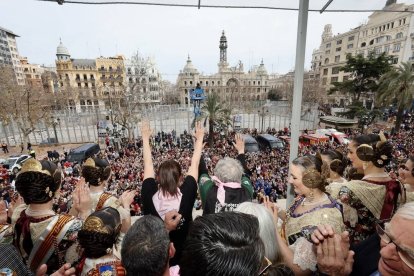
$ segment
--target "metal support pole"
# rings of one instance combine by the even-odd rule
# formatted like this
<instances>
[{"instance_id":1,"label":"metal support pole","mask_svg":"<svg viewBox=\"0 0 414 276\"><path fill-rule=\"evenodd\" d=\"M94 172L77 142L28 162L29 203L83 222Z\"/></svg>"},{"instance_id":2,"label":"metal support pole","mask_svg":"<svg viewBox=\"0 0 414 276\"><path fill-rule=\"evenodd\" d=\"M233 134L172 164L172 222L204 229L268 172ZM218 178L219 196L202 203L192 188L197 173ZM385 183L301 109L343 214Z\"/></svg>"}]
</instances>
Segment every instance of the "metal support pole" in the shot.
<instances>
[{"instance_id":1,"label":"metal support pole","mask_svg":"<svg viewBox=\"0 0 414 276\"><path fill-rule=\"evenodd\" d=\"M299 4L298 23L297 35L296 56L295 68L294 83L294 89L292 106L291 129L291 141L290 150L289 165L298 155L299 137L300 117L301 113L302 91L303 87L304 65L306 41L307 27L308 18L309 0L300 0ZM291 185L288 185L287 199L286 203L288 208L294 198L294 192Z\"/></svg>"}]
</instances>

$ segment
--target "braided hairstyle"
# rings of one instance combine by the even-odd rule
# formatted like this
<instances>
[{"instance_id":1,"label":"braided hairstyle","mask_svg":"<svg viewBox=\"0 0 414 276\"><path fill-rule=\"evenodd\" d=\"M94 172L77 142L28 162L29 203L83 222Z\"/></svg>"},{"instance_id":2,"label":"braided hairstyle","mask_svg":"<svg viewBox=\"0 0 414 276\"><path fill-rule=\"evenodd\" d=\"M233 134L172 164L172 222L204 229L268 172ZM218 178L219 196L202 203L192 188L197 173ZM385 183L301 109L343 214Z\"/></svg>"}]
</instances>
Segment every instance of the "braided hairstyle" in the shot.
<instances>
[{"instance_id":1,"label":"braided hairstyle","mask_svg":"<svg viewBox=\"0 0 414 276\"><path fill-rule=\"evenodd\" d=\"M292 164L303 167L304 169L302 179L302 183L308 188L314 189L318 189L325 192L325 188L327 184L327 180L329 177L330 172L329 165L321 159L319 154L315 156L313 155L307 155L297 158L293 160Z\"/></svg>"},{"instance_id":2,"label":"braided hairstyle","mask_svg":"<svg viewBox=\"0 0 414 276\"><path fill-rule=\"evenodd\" d=\"M345 168L346 168L348 162L344 155L339 151L337 150L325 150L321 152L322 157L323 156L327 156L330 160L329 165L331 171L335 172L341 176L343 176Z\"/></svg>"},{"instance_id":3,"label":"braided hairstyle","mask_svg":"<svg viewBox=\"0 0 414 276\"><path fill-rule=\"evenodd\" d=\"M117 242L121 227L120 213L112 207L107 207L100 210L93 212L85 221L81 229L78 233L78 239L79 243L83 249L84 256L88 258L98 258L108 254L108 249L112 249Z\"/></svg>"},{"instance_id":4,"label":"braided hairstyle","mask_svg":"<svg viewBox=\"0 0 414 276\"><path fill-rule=\"evenodd\" d=\"M40 204L42 203L46 203L52 200L56 191L60 188L60 186L62 179L62 172L57 167L54 163L43 159L40 163L43 171L23 171L17 175L15 184L17 192L22 196L26 204L36 203ZM40 161L32 161L34 162L38 162Z\"/></svg>"},{"instance_id":5,"label":"braided hairstyle","mask_svg":"<svg viewBox=\"0 0 414 276\"><path fill-rule=\"evenodd\" d=\"M93 162L94 160L94 165L90 165L87 161L82 167L82 175L85 179L86 182L93 186L99 186L100 182L108 180L111 174L111 168L109 163L107 160L103 159L96 158L92 158Z\"/></svg>"},{"instance_id":6,"label":"braided hairstyle","mask_svg":"<svg viewBox=\"0 0 414 276\"><path fill-rule=\"evenodd\" d=\"M367 162L372 162L374 166L379 167L377 168L382 168L389 164L392 158L393 147L385 138L381 132L379 136L378 134L360 135L353 139L355 146L357 146L356 154L360 160Z\"/></svg>"}]
</instances>

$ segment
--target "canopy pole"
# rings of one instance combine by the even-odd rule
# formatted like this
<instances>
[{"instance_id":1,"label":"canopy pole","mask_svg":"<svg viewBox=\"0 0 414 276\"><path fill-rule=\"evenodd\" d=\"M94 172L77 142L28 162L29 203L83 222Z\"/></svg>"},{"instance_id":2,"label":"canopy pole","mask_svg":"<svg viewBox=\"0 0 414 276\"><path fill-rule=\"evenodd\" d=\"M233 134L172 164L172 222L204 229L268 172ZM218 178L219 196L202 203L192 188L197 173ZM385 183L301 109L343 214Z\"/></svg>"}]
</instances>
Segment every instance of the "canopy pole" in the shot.
<instances>
[{"instance_id":1,"label":"canopy pole","mask_svg":"<svg viewBox=\"0 0 414 276\"><path fill-rule=\"evenodd\" d=\"M299 7L298 20L297 39L295 65L294 86L292 107L291 128L291 140L290 147L289 170L290 172L291 163L298 155L299 137L302 96L304 73L305 49L306 45L307 25L308 20L309 0L300 0ZM291 185L287 183L288 187L287 194L287 199L286 203L288 208L293 201L294 197L294 192Z\"/></svg>"}]
</instances>

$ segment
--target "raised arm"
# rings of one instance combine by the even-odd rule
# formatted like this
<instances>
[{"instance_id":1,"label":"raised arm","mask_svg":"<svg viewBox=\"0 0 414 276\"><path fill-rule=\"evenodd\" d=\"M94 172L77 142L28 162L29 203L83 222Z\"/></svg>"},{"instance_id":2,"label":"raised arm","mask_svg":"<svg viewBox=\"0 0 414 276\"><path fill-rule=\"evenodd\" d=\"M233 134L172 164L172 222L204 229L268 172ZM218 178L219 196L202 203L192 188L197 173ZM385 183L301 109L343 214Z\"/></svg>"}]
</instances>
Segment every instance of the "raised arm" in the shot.
<instances>
[{"instance_id":1,"label":"raised arm","mask_svg":"<svg viewBox=\"0 0 414 276\"><path fill-rule=\"evenodd\" d=\"M238 153L237 160L239 160L242 165L244 170L244 174L249 175L251 175L251 173L247 166L245 152L245 143L243 138L241 134L240 135L239 133L235 135L235 142L233 142L233 145L235 149L236 149Z\"/></svg>"},{"instance_id":2,"label":"raised arm","mask_svg":"<svg viewBox=\"0 0 414 276\"><path fill-rule=\"evenodd\" d=\"M188 175L189 175L193 176L196 181L198 180L198 172L200 160L202 152L203 146L204 129L201 122L199 121L200 122L196 122L195 128L195 132L194 137L195 137L194 150L191 162L191 164L188 170Z\"/></svg>"},{"instance_id":3,"label":"raised arm","mask_svg":"<svg viewBox=\"0 0 414 276\"><path fill-rule=\"evenodd\" d=\"M143 147L143 151L144 173L144 180L148 178L154 178L155 176L153 163L152 159L150 142L150 138L152 134L152 130L150 127L149 121L145 120L144 122L143 120L141 127L141 131Z\"/></svg>"}]
</instances>

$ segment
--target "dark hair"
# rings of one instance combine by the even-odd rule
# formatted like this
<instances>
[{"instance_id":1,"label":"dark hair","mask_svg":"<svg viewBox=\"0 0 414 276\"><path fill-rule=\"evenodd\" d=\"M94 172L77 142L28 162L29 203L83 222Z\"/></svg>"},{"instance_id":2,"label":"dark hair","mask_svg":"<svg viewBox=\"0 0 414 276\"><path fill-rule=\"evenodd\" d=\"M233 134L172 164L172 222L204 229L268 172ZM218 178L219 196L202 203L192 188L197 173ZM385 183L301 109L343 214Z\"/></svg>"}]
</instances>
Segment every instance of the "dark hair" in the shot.
<instances>
[{"instance_id":1,"label":"dark hair","mask_svg":"<svg viewBox=\"0 0 414 276\"><path fill-rule=\"evenodd\" d=\"M103 181L107 180L110 176L111 172L111 168L109 162L103 159L95 158L93 158L93 159L95 163L95 167L87 165L83 165L82 170L82 175L85 179L86 182L93 186L99 186L100 182Z\"/></svg>"},{"instance_id":2,"label":"dark hair","mask_svg":"<svg viewBox=\"0 0 414 276\"><path fill-rule=\"evenodd\" d=\"M119 212L115 209L111 207L107 207L100 210L94 212L86 219L82 228L78 233L78 239L79 243L84 250L83 255L88 258L98 258L103 256L107 254L107 250L108 248L112 249L114 245L117 241L120 231L121 224L120 220L120 216ZM87 227L88 221L95 217L100 219L103 223L106 230L110 233L105 233L99 232L101 229L91 229Z\"/></svg>"},{"instance_id":3,"label":"dark hair","mask_svg":"<svg viewBox=\"0 0 414 276\"><path fill-rule=\"evenodd\" d=\"M343 154L337 150L325 150L321 152L321 155L328 156L331 161L329 165L331 170L337 173L341 176L343 176L344 171L347 165L347 160Z\"/></svg>"},{"instance_id":4,"label":"dark hair","mask_svg":"<svg viewBox=\"0 0 414 276\"><path fill-rule=\"evenodd\" d=\"M363 161L369 161L373 162L374 166L379 167L377 168L382 168L389 164L392 158L392 153L393 149L392 145L388 142L381 142L381 137L377 134L369 134L367 135L361 135L356 137L352 140L357 148L356 153L359 159ZM364 146L365 143L368 146Z\"/></svg>"},{"instance_id":5,"label":"dark hair","mask_svg":"<svg viewBox=\"0 0 414 276\"><path fill-rule=\"evenodd\" d=\"M126 270L128 275L153 276L162 276L168 264L169 256L169 248L170 240L169 235L165 227L163 222L160 218L150 215L146 215L135 222L124 237L121 252L121 258L123 266Z\"/></svg>"},{"instance_id":6,"label":"dark hair","mask_svg":"<svg viewBox=\"0 0 414 276\"><path fill-rule=\"evenodd\" d=\"M54 194L59 188L62 180L62 176L61 172L54 163L46 160L39 161L42 166L42 170L48 171L51 175L42 172L32 171L28 171L19 173L17 177L15 182L15 186L17 191L23 198L26 204L39 203L39 204L48 202L53 199Z\"/></svg>"},{"instance_id":7,"label":"dark hair","mask_svg":"<svg viewBox=\"0 0 414 276\"><path fill-rule=\"evenodd\" d=\"M327 179L329 176L329 166L323 162L320 156L308 155L298 157L292 161L293 166L294 165L300 166L304 168L304 173L302 181L305 186L309 188L315 188L319 189L324 192L327 184ZM307 175L307 170L314 169L320 174L311 174ZM305 173L310 180L311 184L308 184L305 180Z\"/></svg>"},{"instance_id":8,"label":"dark hair","mask_svg":"<svg viewBox=\"0 0 414 276\"><path fill-rule=\"evenodd\" d=\"M181 166L174 160L167 160L163 162L162 162L158 169L158 179L162 193L165 197L168 194L172 196L174 196L178 193L178 189L180 178L182 175Z\"/></svg>"},{"instance_id":9,"label":"dark hair","mask_svg":"<svg viewBox=\"0 0 414 276\"><path fill-rule=\"evenodd\" d=\"M222 275L226 276L235 275L258 275L264 255L265 249L262 241L259 235L259 226L258 219L251 215L234 212L220 212L222 213L211 214L199 217L194 221L189 231L180 263L180 276L195 275L199 276L210 275Z\"/></svg>"}]
</instances>

